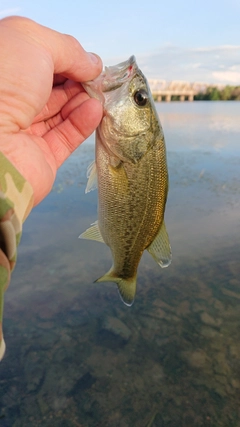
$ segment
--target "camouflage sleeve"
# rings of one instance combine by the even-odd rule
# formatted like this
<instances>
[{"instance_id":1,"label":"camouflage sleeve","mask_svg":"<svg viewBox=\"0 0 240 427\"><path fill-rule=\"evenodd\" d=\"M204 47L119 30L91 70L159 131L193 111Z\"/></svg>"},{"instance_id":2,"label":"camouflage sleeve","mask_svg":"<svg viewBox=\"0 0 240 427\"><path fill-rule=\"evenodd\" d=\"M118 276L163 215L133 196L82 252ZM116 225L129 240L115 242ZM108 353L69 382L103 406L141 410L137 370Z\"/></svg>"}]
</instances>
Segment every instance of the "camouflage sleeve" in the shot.
<instances>
[{"instance_id":1,"label":"camouflage sleeve","mask_svg":"<svg viewBox=\"0 0 240 427\"><path fill-rule=\"evenodd\" d=\"M22 230L22 224L30 212L33 205L33 191L31 186L7 159L1 152L0 155L0 360L2 359L5 351L5 345L2 328L3 314L4 294L9 284L11 273L16 263L17 247L20 241Z\"/></svg>"}]
</instances>

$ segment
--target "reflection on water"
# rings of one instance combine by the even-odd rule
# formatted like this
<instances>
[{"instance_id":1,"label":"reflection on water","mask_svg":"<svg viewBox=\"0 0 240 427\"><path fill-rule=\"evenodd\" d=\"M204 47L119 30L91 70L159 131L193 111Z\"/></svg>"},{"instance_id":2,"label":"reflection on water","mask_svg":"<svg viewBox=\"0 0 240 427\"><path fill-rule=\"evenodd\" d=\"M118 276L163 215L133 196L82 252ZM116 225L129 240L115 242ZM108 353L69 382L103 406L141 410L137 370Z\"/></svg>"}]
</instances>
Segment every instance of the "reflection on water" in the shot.
<instances>
[{"instance_id":1,"label":"reflection on water","mask_svg":"<svg viewBox=\"0 0 240 427\"><path fill-rule=\"evenodd\" d=\"M92 284L110 267L111 259L108 248L99 243L79 240L78 235L96 219L96 191L85 195L86 169L94 155L93 138L80 147L60 172L52 192L44 202L34 210L26 222L17 265L6 297L4 330L7 344L6 356L0 366L0 425L6 427L36 426L127 427L191 427L209 426L236 427L240 425L240 280L239 250L240 246L240 156L237 130L239 125L240 103L195 103L157 104L166 136L170 181L170 188L166 217L173 253L173 260L169 269L161 270L146 252L141 260L136 301L131 308L124 306L120 300L114 284Z\"/></svg>"},{"instance_id":2,"label":"reflection on water","mask_svg":"<svg viewBox=\"0 0 240 427\"><path fill-rule=\"evenodd\" d=\"M188 149L211 150L234 154L240 154L240 146L239 142L240 124L239 115L240 111L240 107L239 103L228 101L224 102L204 102L184 103L179 106L179 103L162 103L158 104L158 110L162 119L162 123L167 139L174 150L181 151Z\"/></svg>"}]
</instances>

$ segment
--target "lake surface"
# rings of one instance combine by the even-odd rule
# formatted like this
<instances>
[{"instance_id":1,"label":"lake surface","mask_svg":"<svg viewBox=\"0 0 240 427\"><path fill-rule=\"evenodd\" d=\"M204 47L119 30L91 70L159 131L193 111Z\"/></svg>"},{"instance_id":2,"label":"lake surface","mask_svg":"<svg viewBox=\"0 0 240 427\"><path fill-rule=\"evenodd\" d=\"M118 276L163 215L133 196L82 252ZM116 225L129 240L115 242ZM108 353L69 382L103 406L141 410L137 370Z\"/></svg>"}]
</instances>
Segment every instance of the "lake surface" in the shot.
<instances>
[{"instance_id":1,"label":"lake surface","mask_svg":"<svg viewBox=\"0 0 240 427\"><path fill-rule=\"evenodd\" d=\"M166 269L161 269L146 252L142 258L138 273L138 289L134 305L130 308L123 305L114 284L94 284L94 280L104 274L112 264L109 249L100 243L81 240L77 237L97 218L97 191L85 194L87 165L94 159L94 141L93 136L78 149L60 170L52 192L31 214L24 225L24 231L18 254L18 261L5 301L4 330L7 349L5 357L0 365L0 426L7 427L203 427L240 427L240 156L240 102L172 102L156 104L164 130L167 148L170 185L166 214L166 222L173 253L172 264Z\"/></svg>"}]
</instances>

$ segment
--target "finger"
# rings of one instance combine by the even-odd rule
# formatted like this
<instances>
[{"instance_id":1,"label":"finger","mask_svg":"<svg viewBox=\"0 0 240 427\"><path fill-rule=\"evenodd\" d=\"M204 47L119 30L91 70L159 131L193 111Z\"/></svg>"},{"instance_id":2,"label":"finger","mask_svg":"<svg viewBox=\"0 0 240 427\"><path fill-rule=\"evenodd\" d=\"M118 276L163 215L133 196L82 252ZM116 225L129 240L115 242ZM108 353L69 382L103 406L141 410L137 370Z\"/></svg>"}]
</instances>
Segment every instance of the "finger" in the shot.
<instances>
[{"instance_id":1,"label":"finger","mask_svg":"<svg viewBox=\"0 0 240 427\"><path fill-rule=\"evenodd\" d=\"M56 115L69 100L75 96L80 93L86 93L83 88L80 84L71 80L67 80L63 85L60 85L53 88L49 99L47 103L39 114L34 118L33 123L37 123L50 118Z\"/></svg>"},{"instance_id":2,"label":"finger","mask_svg":"<svg viewBox=\"0 0 240 427\"><path fill-rule=\"evenodd\" d=\"M62 75L73 80L81 82L91 80L97 77L100 73L102 69L102 61L98 56L86 52L78 41L73 37L69 35L63 34L43 26L27 18L19 17L9 17L4 19L6 24L13 27L15 31L17 30L27 37L31 34L31 40L36 43L37 46L42 46L50 55L53 62L54 73Z\"/></svg>"},{"instance_id":3,"label":"finger","mask_svg":"<svg viewBox=\"0 0 240 427\"><path fill-rule=\"evenodd\" d=\"M42 136L48 132L55 127L60 125L65 119L67 119L71 112L78 107L84 102L90 98L86 92L81 92L75 96L66 103L61 111L57 114L48 118L46 115L45 119L39 115L40 120L33 123L25 132L34 135L43 137Z\"/></svg>"},{"instance_id":4,"label":"finger","mask_svg":"<svg viewBox=\"0 0 240 427\"><path fill-rule=\"evenodd\" d=\"M62 85L67 80L66 77L63 76L58 74L54 74L53 83L53 85L54 87L58 85Z\"/></svg>"},{"instance_id":5,"label":"finger","mask_svg":"<svg viewBox=\"0 0 240 427\"><path fill-rule=\"evenodd\" d=\"M54 155L57 167L59 167L67 158L85 139L91 135L101 121L102 115L102 106L98 100L94 99L88 99L70 113L67 119L45 135L44 138L53 154Z\"/></svg>"},{"instance_id":6,"label":"finger","mask_svg":"<svg viewBox=\"0 0 240 427\"><path fill-rule=\"evenodd\" d=\"M80 106L81 104L91 98L89 96L84 90L78 93L67 102L63 107L61 111L61 115L63 120L66 120L73 110L74 110Z\"/></svg>"}]
</instances>

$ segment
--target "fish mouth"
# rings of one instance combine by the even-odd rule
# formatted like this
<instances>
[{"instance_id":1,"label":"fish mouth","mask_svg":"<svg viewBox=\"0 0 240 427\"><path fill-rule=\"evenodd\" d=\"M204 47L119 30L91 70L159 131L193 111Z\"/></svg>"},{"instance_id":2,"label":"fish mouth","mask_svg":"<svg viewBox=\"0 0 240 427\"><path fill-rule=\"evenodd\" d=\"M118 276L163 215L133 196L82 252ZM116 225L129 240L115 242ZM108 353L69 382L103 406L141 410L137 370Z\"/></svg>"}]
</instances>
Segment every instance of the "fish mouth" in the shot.
<instances>
[{"instance_id":1,"label":"fish mouth","mask_svg":"<svg viewBox=\"0 0 240 427\"><path fill-rule=\"evenodd\" d=\"M82 85L91 98L92 97L98 99L103 105L105 101L104 93L112 91L121 87L128 79L133 77L138 69L138 68L134 54L129 59L116 65L112 66L105 67L103 71L95 80L84 83Z\"/></svg>"},{"instance_id":2,"label":"fish mouth","mask_svg":"<svg viewBox=\"0 0 240 427\"><path fill-rule=\"evenodd\" d=\"M126 82L135 72L137 68L136 59L134 55L132 55L128 60L120 63L114 66L105 67L105 69L102 74L103 81L102 82L102 91L104 92L108 92L118 88L122 86L122 84Z\"/></svg>"}]
</instances>

